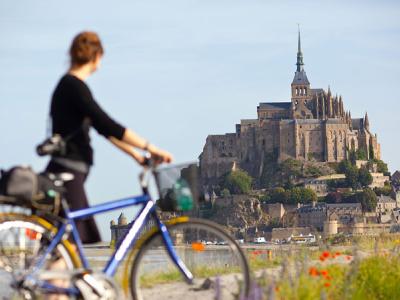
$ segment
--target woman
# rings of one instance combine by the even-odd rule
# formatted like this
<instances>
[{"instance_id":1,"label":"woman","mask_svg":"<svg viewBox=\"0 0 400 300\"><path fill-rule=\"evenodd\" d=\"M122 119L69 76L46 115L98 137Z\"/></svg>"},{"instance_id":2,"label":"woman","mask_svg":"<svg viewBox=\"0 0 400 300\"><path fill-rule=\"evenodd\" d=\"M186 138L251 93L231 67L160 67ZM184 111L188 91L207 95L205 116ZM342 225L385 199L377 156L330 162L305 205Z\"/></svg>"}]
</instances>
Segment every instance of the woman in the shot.
<instances>
[{"instance_id":1,"label":"woman","mask_svg":"<svg viewBox=\"0 0 400 300\"><path fill-rule=\"evenodd\" d=\"M144 163L144 158L135 148L147 151L160 162L171 162L172 156L167 152L159 149L129 129L122 126L107 115L93 98L85 80L99 68L101 59L104 52L101 42L97 34L93 32L81 32L73 40L69 51L70 57L70 67L67 73L61 79L56 87L52 97L50 114L52 119L52 128L53 134L60 134L67 142L67 150L65 155L52 157L46 171L55 173L68 172L74 174L74 179L66 184L66 198L71 210L86 208L88 204L84 188L84 183L89 173L90 168L93 163L93 151L90 145L89 128L93 127L117 147L129 155L140 164ZM100 241L100 235L93 218L78 220L76 224L83 243L94 243Z\"/></svg>"}]
</instances>

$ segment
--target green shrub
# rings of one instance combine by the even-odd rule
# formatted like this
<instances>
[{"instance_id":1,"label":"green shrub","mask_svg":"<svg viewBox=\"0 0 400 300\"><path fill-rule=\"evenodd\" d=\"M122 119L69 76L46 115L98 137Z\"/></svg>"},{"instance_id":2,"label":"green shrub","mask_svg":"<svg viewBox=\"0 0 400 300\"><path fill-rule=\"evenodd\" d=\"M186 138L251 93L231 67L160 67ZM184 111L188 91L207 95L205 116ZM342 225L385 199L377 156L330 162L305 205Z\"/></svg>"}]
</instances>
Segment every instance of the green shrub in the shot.
<instances>
[{"instance_id":1,"label":"green shrub","mask_svg":"<svg viewBox=\"0 0 400 300\"><path fill-rule=\"evenodd\" d=\"M253 179L252 178L248 173L242 170L238 169L230 172L226 179L226 186L232 194L248 194L251 189Z\"/></svg>"}]
</instances>

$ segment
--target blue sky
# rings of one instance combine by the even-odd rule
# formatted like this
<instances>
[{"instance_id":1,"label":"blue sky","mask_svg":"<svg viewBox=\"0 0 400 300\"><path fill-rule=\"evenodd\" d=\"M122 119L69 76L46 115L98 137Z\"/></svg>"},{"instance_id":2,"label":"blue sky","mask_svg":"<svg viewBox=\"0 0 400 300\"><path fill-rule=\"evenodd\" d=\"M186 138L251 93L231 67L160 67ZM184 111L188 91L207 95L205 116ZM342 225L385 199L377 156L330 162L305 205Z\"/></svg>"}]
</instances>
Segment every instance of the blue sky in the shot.
<instances>
[{"instance_id":1,"label":"blue sky","mask_svg":"<svg viewBox=\"0 0 400 300\"><path fill-rule=\"evenodd\" d=\"M43 169L48 160L35 156L34 146L45 137L47 112L51 94L58 80L68 67L67 51L71 40L76 33L86 29L97 31L102 38L106 51L101 69L87 81L97 100L117 120L174 154L177 162L195 160L201 152L207 135L234 131L234 126L241 118L255 118L257 103L264 101L290 101L290 84L294 75L297 49L297 23L301 24L303 52L306 72L313 88L331 86L332 91L343 96L346 109L350 109L353 117L362 116L368 111L372 131L377 134L382 147L382 156L392 170L400 168L398 128L400 102L398 90L400 63L400 3L396 1L254 1L249 0L121 1L21 1L1 0L0 6L0 166L6 168L16 164L30 164L37 170ZM137 175L140 169L131 159L115 149L93 131L92 138L95 151L95 164L86 187L92 204L112 199L138 193ZM98 217L104 240L109 239L108 221L118 216L119 211ZM130 218L135 210L131 209L125 212Z\"/></svg>"}]
</instances>

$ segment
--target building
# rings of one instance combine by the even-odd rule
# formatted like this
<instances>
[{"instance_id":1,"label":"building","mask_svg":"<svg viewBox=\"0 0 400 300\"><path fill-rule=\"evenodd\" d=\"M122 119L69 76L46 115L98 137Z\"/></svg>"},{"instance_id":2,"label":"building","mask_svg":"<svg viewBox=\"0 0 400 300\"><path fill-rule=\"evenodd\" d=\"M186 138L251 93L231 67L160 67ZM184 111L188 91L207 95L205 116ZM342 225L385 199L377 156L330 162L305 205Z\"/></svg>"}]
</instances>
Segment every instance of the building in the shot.
<instances>
[{"instance_id":1,"label":"building","mask_svg":"<svg viewBox=\"0 0 400 300\"><path fill-rule=\"evenodd\" d=\"M241 120L240 124L236 124L236 132L219 135L208 135L203 150L199 158L201 175L205 184L211 186L217 183L219 178L230 171L235 165L245 170L255 178L259 178L263 172L264 162L268 156L279 161L290 158L304 161L311 160L322 162L338 162L348 157L350 151L361 149L369 156L373 154L375 158L380 158L380 147L376 135L371 133L369 120L367 114L362 118L352 118L350 111L346 111L342 96L334 95L329 87L325 90L321 88L312 88L304 68L303 56L299 31L298 41L297 66L291 86L291 102L261 102L257 108L257 118Z\"/></svg>"},{"instance_id":2,"label":"building","mask_svg":"<svg viewBox=\"0 0 400 300\"><path fill-rule=\"evenodd\" d=\"M300 235L306 236L313 233L313 232L312 228L306 227L290 227L286 228L273 228L272 230L271 237L271 241L281 241L288 240L291 236Z\"/></svg>"},{"instance_id":3,"label":"building","mask_svg":"<svg viewBox=\"0 0 400 300\"><path fill-rule=\"evenodd\" d=\"M390 180L389 176L386 176L382 173L371 173L371 175L373 180L370 186L369 184L370 189L371 188L381 188L385 186L385 183L388 183Z\"/></svg>"},{"instance_id":4,"label":"building","mask_svg":"<svg viewBox=\"0 0 400 300\"><path fill-rule=\"evenodd\" d=\"M323 224L327 217L327 210L326 203L314 203L311 205L303 205L297 209L297 225L301 227L309 227L314 228L318 230L323 230Z\"/></svg>"},{"instance_id":5,"label":"building","mask_svg":"<svg viewBox=\"0 0 400 300\"><path fill-rule=\"evenodd\" d=\"M378 198L376 209L377 218L379 223L388 223L392 222L393 218L393 211L396 209L397 205L397 201L388 196L380 195Z\"/></svg>"},{"instance_id":6,"label":"building","mask_svg":"<svg viewBox=\"0 0 400 300\"><path fill-rule=\"evenodd\" d=\"M363 219L362 208L360 203L339 203L331 204L320 202L322 203L315 203L308 205L304 205L298 208L296 213L297 221L297 225L301 227L310 227L322 231L324 227L325 222L330 221L335 221L338 225L347 225Z\"/></svg>"},{"instance_id":7,"label":"building","mask_svg":"<svg viewBox=\"0 0 400 300\"><path fill-rule=\"evenodd\" d=\"M118 218L118 223L116 223L113 219L110 223L111 237L111 246L114 246L118 244L128 232L130 225L130 223L128 223L127 219L123 213L122 212ZM139 236L150 229L151 228L156 225L154 220L153 219L149 219L144 226L143 226Z\"/></svg>"},{"instance_id":8,"label":"building","mask_svg":"<svg viewBox=\"0 0 400 300\"><path fill-rule=\"evenodd\" d=\"M393 187L395 187L396 190L400 190L400 171L396 171L392 174L391 178L391 182Z\"/></svg>"}]
</instances>

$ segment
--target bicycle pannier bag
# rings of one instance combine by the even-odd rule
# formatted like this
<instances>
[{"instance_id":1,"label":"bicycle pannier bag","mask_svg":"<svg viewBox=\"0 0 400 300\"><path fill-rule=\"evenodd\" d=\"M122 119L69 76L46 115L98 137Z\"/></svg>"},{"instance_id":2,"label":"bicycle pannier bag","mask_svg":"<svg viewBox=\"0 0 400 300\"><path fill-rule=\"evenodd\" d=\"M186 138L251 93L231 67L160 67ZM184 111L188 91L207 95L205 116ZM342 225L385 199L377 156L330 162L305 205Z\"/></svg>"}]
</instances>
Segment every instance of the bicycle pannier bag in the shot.
<instances>
[{"instance_id":1,"label":"bicycle pannier bag","mask_svg":"<svg viewBox=\"0 0 400 300\"><path fill-rule=\"evenodd\" d=\"M55 185L54 181L49 178L47 173L37 174L29 167L16 166L7 171L1 171L2 174L0 180L0 195L7 196L2 202L10 205L21 206L37 209L44 211L50 212L57 215L60 211L61 205L61 195L63 191L63 188Z\"/></svg>"},{"instance_id":2,"label":"bicycle pannier bag","mask_svg":"<svg viewBox=\"0 0 400 300\"><path fill-rule=\"evenodd\" d=\"M23 200L28 201L33 200L34 196L38 194L38 178L35 172L29 167L18 166L12 168L8 171L2 171L2 175L0 181L0 191L3 195L17 198Z\"/></svg>"}]
</instances>

